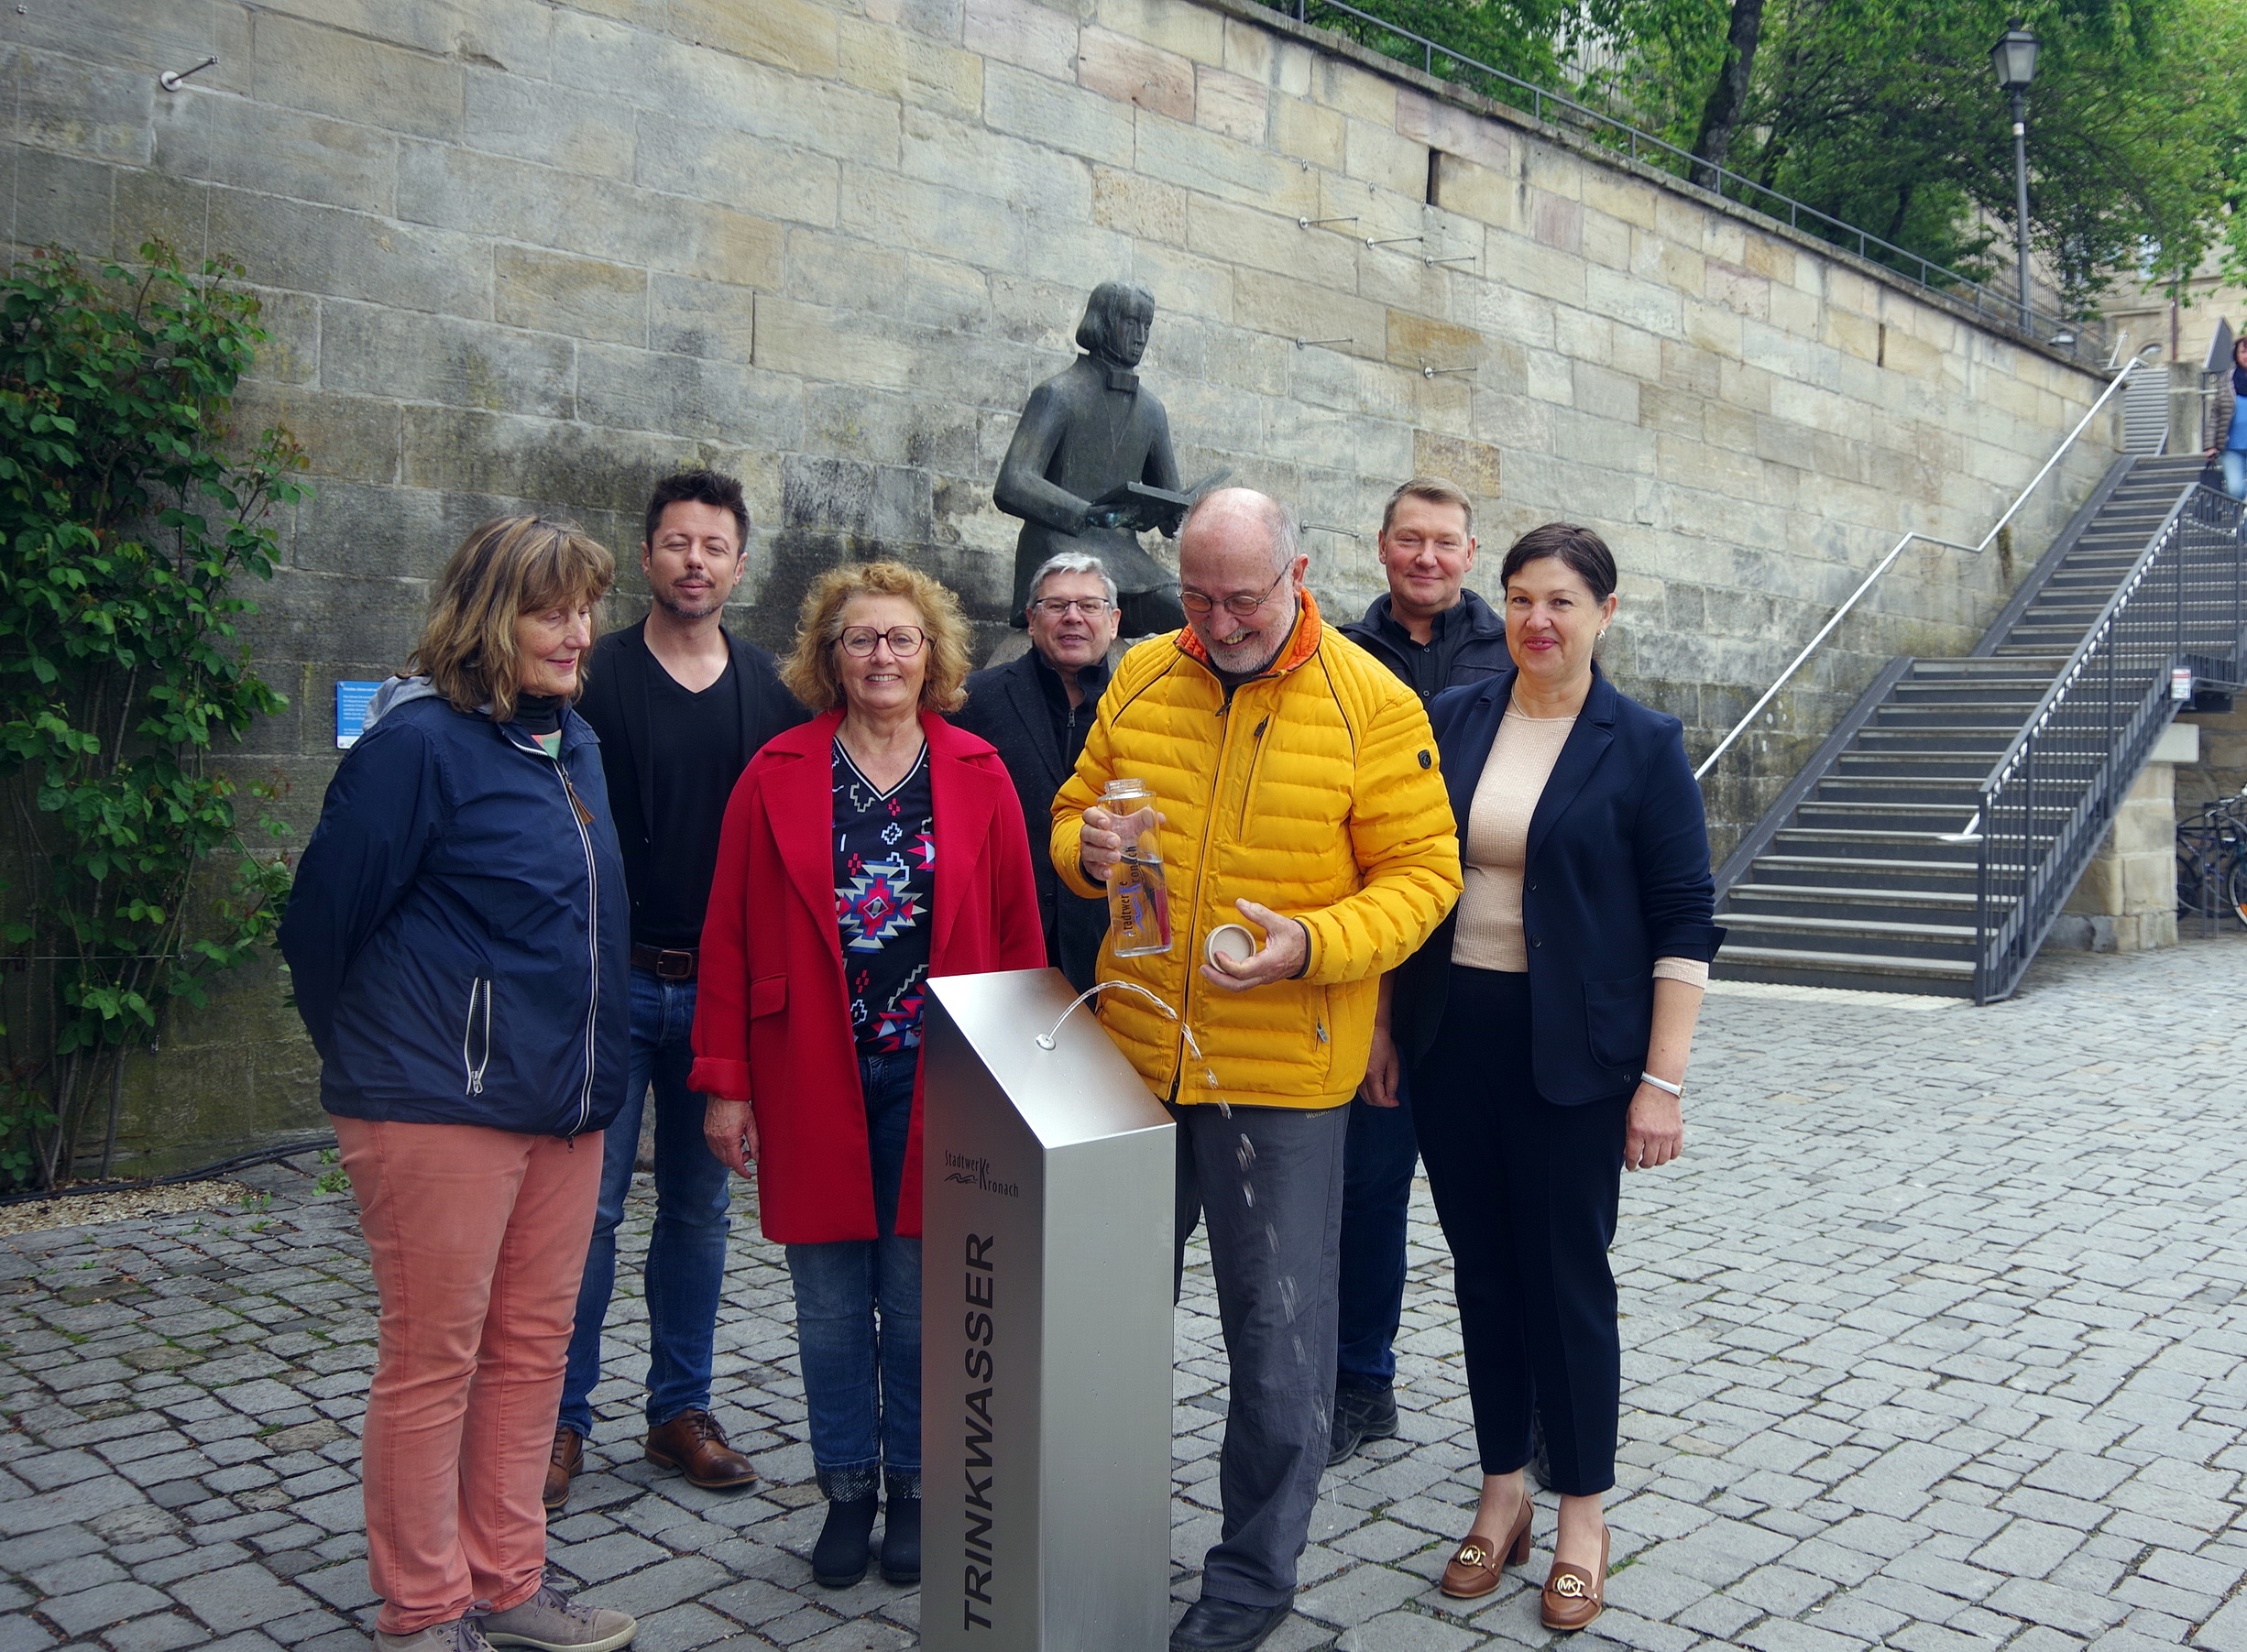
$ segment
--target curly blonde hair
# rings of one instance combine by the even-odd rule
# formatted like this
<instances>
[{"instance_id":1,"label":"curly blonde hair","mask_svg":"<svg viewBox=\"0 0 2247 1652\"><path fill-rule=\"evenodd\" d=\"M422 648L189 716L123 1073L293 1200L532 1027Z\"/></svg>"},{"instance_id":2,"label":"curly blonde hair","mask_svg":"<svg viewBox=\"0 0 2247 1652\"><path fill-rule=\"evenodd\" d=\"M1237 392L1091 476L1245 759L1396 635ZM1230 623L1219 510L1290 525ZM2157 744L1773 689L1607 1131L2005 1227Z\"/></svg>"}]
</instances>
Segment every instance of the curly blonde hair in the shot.
<instances>
[{"instance_id":1,"label":"curly blonde hair","mask_svg":"<svg viewBox=\"0 0 2247 1652\"><path fill-rule=\"evenodd\" d=\"M579 602L596 606L594 632L598 630L597 605L614 584L612 553L573 523L531 516L496 518L473 530L449 560L432 593L428 622L406 666L409 673L424 674L457 710L471 711L488 705L497 722L511 721L520 687L515 626L519 617Z\"/></svg>"},{"instance_id":2,"label":"curly blonde hair","mask_svg":"<svg viewBox=\"0 0 2247 1652\"><path fill-rule=\"evenodd\" d=\"M955 595L936 579L893 561L844 564L828 570L816 579L803 599L795 644L780 673L786 686L813 713L825 713L843 704L844 696L833 653L843 629L842 612L853 597L893 596L907 600L916 608L926 638L926 667L919 705L926 710L949 714L965 703L964 683L970 668L969 626Z\"/></svg>"}]
</instances>

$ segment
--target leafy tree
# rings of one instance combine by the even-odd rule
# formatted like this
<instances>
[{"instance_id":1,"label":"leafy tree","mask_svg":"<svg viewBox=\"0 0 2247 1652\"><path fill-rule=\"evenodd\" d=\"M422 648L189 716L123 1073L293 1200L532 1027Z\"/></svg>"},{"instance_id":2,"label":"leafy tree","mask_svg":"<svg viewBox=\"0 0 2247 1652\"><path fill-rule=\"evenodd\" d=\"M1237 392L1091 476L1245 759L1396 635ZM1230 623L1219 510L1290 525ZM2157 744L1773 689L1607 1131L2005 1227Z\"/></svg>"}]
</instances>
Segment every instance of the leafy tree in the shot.
<instances>
[{"instance_id":1,"label":"leafy tree","mask_svg":"<svg viewBox=\"0 0 2247 1652\"><path fill-rule=\"evenodd\" d=\"M1353 11L1312 0L1305 6L1305 19L1419 67L1428 66L1424 49L1352 13L1368 13L1521 80L1555 89L1565 85L1563 60L1580 14L1573 0L1352 0ZM1513 103L1512 89L1439 55L1434 61L1435 73L1469 82L1488 95ZM1292 0L1279 7L1293 12Z\"/></svg>"},{"instance_id":2,"label":"leafy tree","mask_svg":"<svg viewBox=\"0 0 2247 1652\"><path fill-rule=\"evenodd\" d=\"M1598 44L1617 61L1591 75L1579 95L1701 159L1675 165L1706 185L1717 164L1960 273L1988 278L2008 262L2014 202L2009 110L1989 67L1989 46L2017 18L2044 42L2029 116L2033 242L2071 305L2082 306L2122 268L2176 279L2197 268L2214 244L2226 244L2234 271L2247 278L2247 6L2235 0L1589 0L1556 8L1538 0L1364 0L1368 10L1541 85L1562 86L1563 66ZM1474 85L1479 78L1437 57L1435 70ZM1494 83L1475 88L1518 104L1520 97ZM1732 185L1751 204L1769 199Z\"/></svg>"},{"instance_id":3,"label":"leafy tree","mask_svg":"<svg viewBox=\"0 0 2247 1652\"><path fill-rule=\"evenodd\" d=\"M1692 170L1692 181L1706 188L1716 188L1734 137L1746 113L1765 7L1764 0L1732 0L1726 53L1704 103L1692 153L1702 163Z\"/></svg>"},{"instance_id":4,"label":"leafy tree","mask_svg":"<svg viewBox=\"0 0 2247 1652\"><path fill-rule=\"evenodd\" d=\"M148 245L138 272L110 263L90 272L67 252L44 251L0 276L0 782L13 812L11 912L0 935L30 968L0 1078L0 1179L51 1185L71 1176L88 1123L105 1116L103 1167L113 1148L124 1049L151 1035L171 1000L203 1004L210 978L240 963L271 933L287 881L281 857L245 843L229 777L209 760L215 747L285 703L250 670L235 622L252 607L230 592L238 575L270 577L276 538L261 520L272 504L303 498L301 450L283 430L266 430L245 457L230 458L226 410L263 334L255 296L226 282L240 270L214 261L190 274L168 246Z\"/></svg>"}]
</instances>

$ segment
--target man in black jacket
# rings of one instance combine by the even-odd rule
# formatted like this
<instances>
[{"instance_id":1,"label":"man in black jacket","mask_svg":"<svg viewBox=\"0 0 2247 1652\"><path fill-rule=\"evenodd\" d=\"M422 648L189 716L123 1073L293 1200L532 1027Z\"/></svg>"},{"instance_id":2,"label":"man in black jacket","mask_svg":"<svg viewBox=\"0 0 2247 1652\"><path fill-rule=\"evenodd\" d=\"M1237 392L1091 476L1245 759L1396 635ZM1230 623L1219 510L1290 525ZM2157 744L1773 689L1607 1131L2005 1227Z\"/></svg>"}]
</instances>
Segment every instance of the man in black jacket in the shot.
<instances>
[{"instance_id":1,"label":"man in black jacket","mask_svg":"<svg viewBox=\"0 0 2247 1652\"><path fill-rule=\"evenodd\" d=\"M1406 1271L1407 1213L1418 1150L1408 1101L1388 1033L1389 981L1383 981L1372 1065L1352 1104L1345 1150L1336 1386L1329 1466L1348 1460L1366 1439L1392 1438L1397 1432L1394 1340L1399 1325ZM1387 502L1377 545L1390 589L1343 633L1386 664L1426 703L1445 689L1494 676L1511 668L1502 617L1463 584L1477 551L1471 500L1458 487L1439 477L1418 477L1398 487Z\"/></svg>"},{"instance_id":2,"label":"man in black jacket","mask_svg":"<svg viewBox=\"0 0 2247 1652\"><path fill-rule=\"evenodd\" d=\"M635 1165L643 1103L652 1087L655 1109L654 1182L658 1207L644 1271L651 1347L645 1456L706 1488L742 1487L757 1478L749 1458L732 1449L709 1409L715 1327L729 1231L728 1172L703 1143L704 1099L686 1090L699 939L725 808L739 774L766 740L807 715L780 682L772 656L722 629L722 607L740 579L750 522L739 481L709 471L688 471L660 482L647 509L641 563L653 600L647 620L600 639L589 655L578 712L599 736L608 802L625 867L631 934L630 1066L625 1106L607 1132L600 1197L577 1308L544 1500L550 1509L563 1506L591 1429L590 1393L600 1378L600 1338L615 1279L615 1234Z\"/></svg>"},{"instance_id":3,"label":"man in black jacket","mask_svg":"<svg viewBox=\"0 0 2247 1652\"><path fill-rule=\"evenodd\" d=\"M995 746L1017 790L1027 826L1049 963L1059 968L1080 992L1093 984L1097 955L1108 921L1105 903L1078 896L1058 880L1051 863L1048 844L1052 799L1074 768L1108 677L1106 656L1117 635L1121 618L1116 588L1097 556L1065 552L1047 559L1033 572L1025 612L1032 648L1014 661L970 674L968 703L951 720Z\"/></svg>"}]
</instances>

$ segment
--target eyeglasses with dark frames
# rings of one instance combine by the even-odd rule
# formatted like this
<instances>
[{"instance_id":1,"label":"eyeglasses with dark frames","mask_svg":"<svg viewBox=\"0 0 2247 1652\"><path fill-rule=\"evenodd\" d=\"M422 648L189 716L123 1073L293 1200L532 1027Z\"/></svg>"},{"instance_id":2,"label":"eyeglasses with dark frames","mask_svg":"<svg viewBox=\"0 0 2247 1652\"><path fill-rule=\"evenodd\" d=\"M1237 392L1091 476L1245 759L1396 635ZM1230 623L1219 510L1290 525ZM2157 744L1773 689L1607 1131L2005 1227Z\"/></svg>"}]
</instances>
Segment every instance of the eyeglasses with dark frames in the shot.
<instances>
[{"instance_id":1,"label":"eyeglasses with dark frames","mask_svg":"<svg viewBox=\"0 0 2247 1652\"><path fill-rule=\"evenodd\" d=\"M1269 600L1280 583L1288 575L1291 564L1283 567L1271 584L1255 596L1238 594L1222 598L1222 606L1234 617L1245 618L1255 613ZM1188 612L1198 616L1209 614L1218 604L1216 600L1202 593L1182 588L1178 596L1180 606Z\"/></svg>"},{"instance_id":2,"label":"eyeglasses with dark frames","mask_svg":"<svg viewBox=\"0 0 2247 1652\"><path fill-rule=\"evenodd\" d=\"M926 632L918 627L900 626L884 631L871 627L860 626L844 629L837 640L842 650L855 657L870 657L878 643L886 641L893 657L901 660L912 658L920 651L926 640Z\"/></svg>"}]
</instances>

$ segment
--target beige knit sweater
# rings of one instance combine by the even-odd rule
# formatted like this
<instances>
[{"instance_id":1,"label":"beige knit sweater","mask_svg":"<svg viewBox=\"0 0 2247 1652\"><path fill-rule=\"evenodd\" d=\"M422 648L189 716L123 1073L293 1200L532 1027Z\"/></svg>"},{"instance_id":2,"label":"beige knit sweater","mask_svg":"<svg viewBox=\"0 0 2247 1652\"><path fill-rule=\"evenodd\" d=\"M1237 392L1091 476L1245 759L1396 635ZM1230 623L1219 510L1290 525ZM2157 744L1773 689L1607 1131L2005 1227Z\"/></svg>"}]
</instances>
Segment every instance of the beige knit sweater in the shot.
<instances>
[{"instance_id":1,"label":"beige knit sweater","mask_svg":"<svg viewBox=\"0 0 2247 1652\"><path fill-rule=\"evenodd\" d=\"M1529 968L1521 913L1528 837L1532 816L1576 717L1539 718L1510 708L1505 714L1482 771L1470 805L1463 867L1464 882L1452 954L1452 962L1487 970L1519 973ZM1655 962L1652 975L1704 988L1709 978L1705 962L1667 957Z\"/></svg>"}]
</instances>

